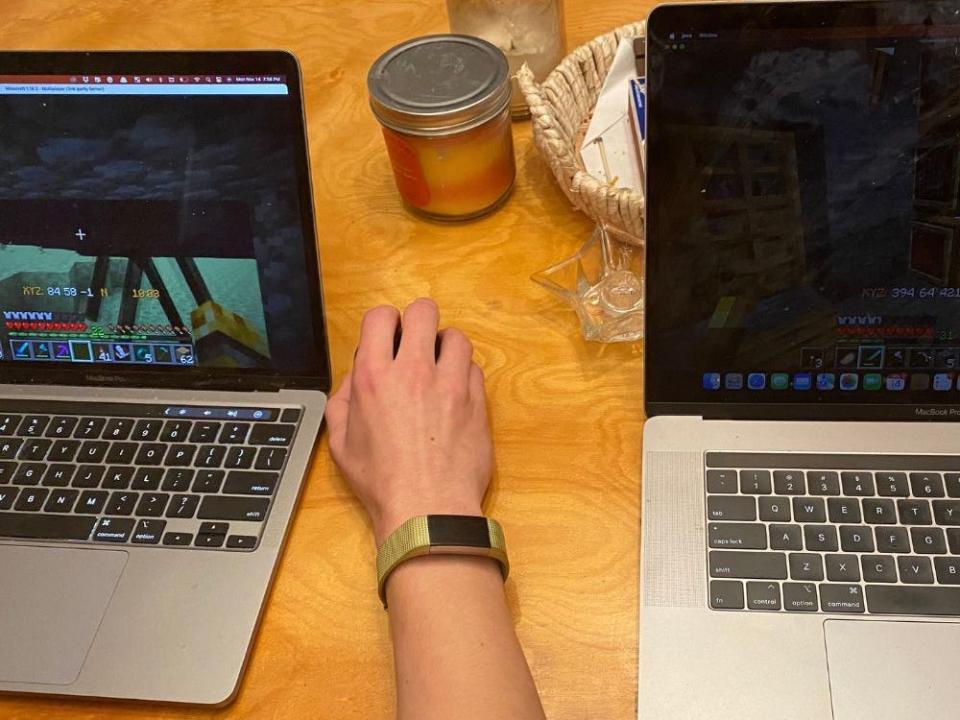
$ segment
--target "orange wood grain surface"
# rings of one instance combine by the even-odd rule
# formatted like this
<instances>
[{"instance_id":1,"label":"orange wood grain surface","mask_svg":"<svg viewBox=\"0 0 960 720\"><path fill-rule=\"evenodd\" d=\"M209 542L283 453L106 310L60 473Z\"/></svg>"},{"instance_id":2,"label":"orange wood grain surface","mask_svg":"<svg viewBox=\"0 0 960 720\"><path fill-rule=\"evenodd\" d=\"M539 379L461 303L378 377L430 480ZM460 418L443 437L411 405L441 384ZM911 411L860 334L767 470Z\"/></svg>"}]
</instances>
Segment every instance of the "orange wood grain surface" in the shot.
<instances>
[{"instance_id":1,"label":"orange wood grain surface","mask_svg":"<svg viewBox=\"0 0 960 720\"><path fill-rule=\"evenodd\" d=\"M635 717L637 642L637 582L643 344L604 346L582 342L574 314L530 281L529 275L572 253L589 235L592 223L571 209L533 145L529 123L514 124L519 181L510 202L489 218L462 225L432 224L408 215L398 199L379 129L368 108L364 76L371 62L388 47L414 36L447 30L444 0L2 0L0 38L7 49L285 48L297 53L303 67L316 209L335 378L349 369L362 311L381 302L402 305L423 294L437 299L446 325L457 325L470 334L487 375L498 469L485 507L505 525L513 572L507 590L517 627L550 719L617 720ZM317 454L237 700L229 707L216 709L0 696L0 718L338 718L375 719L393 717L394 682L387 616L377 602L373 542L367 520L328 456L325 439ZM565 11L568 49L626 22L647 16L650 0L568 0Z\"/></svg>"}]
</instances>

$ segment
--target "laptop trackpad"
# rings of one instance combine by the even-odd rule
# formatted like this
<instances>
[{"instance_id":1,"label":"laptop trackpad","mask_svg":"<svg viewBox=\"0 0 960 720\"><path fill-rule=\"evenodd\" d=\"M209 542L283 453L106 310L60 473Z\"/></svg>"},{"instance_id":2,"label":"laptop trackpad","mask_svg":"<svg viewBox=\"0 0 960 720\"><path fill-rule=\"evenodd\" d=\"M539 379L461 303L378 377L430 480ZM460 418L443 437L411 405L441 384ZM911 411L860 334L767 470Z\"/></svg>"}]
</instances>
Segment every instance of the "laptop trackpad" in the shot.
<instances>
[{"instance_id":1,"label":"laptop trackpad","mask_svg":"<svg viewBox=\"0 0 960 720\"><path fill-rule=\"evenodd\" d=\"M49 548L31 546L0 546L0 681L25 683L70 684L76 680L126 563L128 554L124 551Z\"/></svg>"},{"instance_id":2,"label":"laptop trackpad","mask_svg":"<svg viewBox=\"0 0 960 720\"><path fill-rule=\"evenodd\" d=\"M956 681L956 669L960 659L960 624L886 621L851 621L829 620L824 623L834 720L880 720L910 718L955 718L960 704L960 686Z\"/></svg>"}]
</instances>

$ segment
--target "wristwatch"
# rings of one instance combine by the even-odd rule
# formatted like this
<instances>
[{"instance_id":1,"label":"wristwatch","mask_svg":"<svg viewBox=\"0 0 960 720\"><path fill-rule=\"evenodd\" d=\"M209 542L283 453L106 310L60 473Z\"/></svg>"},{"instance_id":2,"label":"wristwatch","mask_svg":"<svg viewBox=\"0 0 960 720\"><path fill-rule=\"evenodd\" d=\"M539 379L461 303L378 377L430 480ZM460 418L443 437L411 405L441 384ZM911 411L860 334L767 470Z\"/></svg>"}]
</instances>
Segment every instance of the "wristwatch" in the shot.
<instances>
[{"instance_id":1,"label":"wristwatch","mask_svg":"<svg viewBox=\"0 0 960 720\"><path fill-rule=\"evenodd\" d=\"M387 606L385 590L386 582L393 570L404 561L416 557L431 554L455 554L488 557L499 562L504 580L509 575L509 564L502 527L494 520L486 517L451 515L427 515L410 518L394 531L377 550L378 593L385 610Z\"/></svg>"}]
</instances>

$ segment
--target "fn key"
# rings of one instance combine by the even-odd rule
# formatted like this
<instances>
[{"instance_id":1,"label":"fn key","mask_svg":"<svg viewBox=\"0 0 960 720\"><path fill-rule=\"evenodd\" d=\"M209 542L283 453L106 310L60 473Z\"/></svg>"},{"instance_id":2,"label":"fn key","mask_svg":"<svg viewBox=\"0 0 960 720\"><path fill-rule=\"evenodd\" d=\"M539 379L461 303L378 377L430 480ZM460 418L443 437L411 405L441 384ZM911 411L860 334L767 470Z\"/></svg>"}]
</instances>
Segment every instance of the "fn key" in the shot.
<instances>
[{"instance_id":1,"label":"fn key","mask_svg":"<svg viewBox=\"0 0 960 720\"><path fill-rule=\"evenodd\" d=\"M720 580L713 580L710 584L710 604L711 608L721 610L735 610L744 608L744 594L743 585L740 581Z\"/></svg>"}]
</instances>

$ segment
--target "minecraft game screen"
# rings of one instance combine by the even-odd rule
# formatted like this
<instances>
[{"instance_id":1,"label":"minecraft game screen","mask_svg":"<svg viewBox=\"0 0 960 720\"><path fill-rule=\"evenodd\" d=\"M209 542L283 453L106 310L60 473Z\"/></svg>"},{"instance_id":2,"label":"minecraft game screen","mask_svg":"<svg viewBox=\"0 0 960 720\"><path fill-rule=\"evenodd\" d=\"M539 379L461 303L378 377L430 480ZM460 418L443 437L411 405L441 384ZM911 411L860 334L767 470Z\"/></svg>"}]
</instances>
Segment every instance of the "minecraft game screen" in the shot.
<instances>
[{"instance_id":1,"label":"minecraft game screen","mask_svg":"<svg viewBox=\"0 0 960 720\"><path fill-rule=\"evenodd\" d=\"M672 402L959 402L960 388L960 28L811 28L772 31L678 27L665 35L650 123L658 154L650 169L650 225L656 228L656 246L648 256L648 341L653 347L647 391Z\"/></svg>"},{"instance_id":2,"label":"minecraft game screen","mask_svg":"<svg viewBox=\"0 0 960 720\"><path fill-rule=\"evenodd\" d=\"M302 224L294 139L301 131L283 76L100 75L0 76L0 361L209 368L246 368L308 374L317 362L314 310L310 288L316 270L306 265Z\"/></svg>"}]
</instances>

